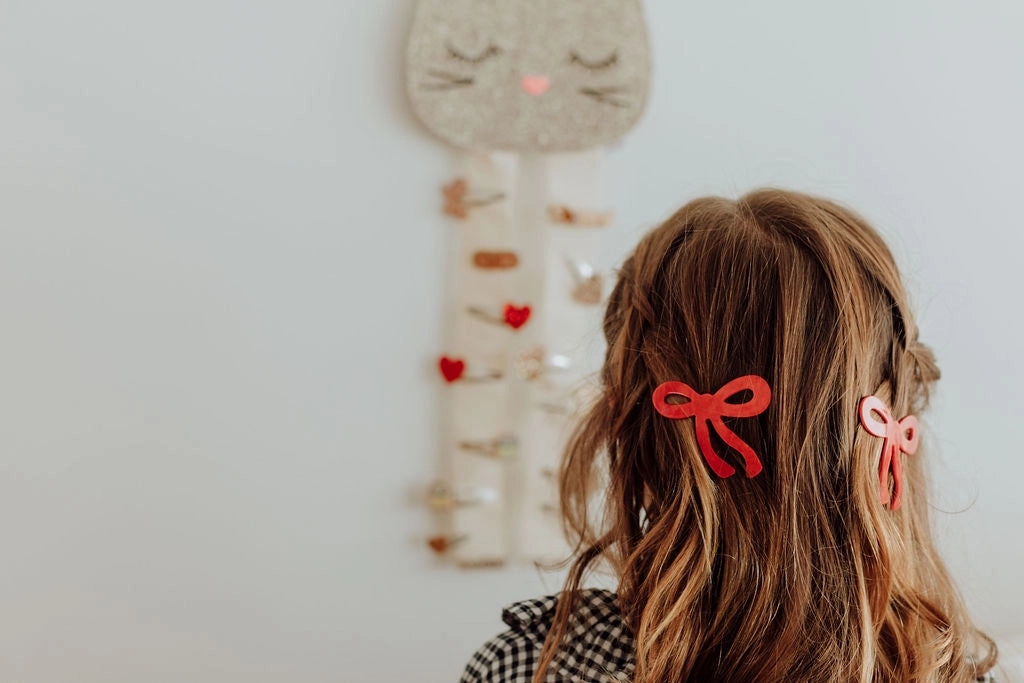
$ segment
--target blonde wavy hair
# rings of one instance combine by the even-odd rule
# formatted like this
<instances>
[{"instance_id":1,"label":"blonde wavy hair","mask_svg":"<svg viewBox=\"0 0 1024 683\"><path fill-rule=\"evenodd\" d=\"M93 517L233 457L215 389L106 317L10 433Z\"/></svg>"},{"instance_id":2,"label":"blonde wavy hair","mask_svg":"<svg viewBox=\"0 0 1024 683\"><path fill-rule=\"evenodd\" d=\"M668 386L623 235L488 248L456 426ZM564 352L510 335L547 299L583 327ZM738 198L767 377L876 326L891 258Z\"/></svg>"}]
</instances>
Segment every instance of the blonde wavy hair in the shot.
<instances>
[{"instance_id":1,"label":"blonde wavy hair","mask_svg":"<svg viewBox=\"0 0 1024 683\"><path fill-rule=\"evenodd\" d=\"M563 459L559 479L563 519L578 544L534 680L540 683L559 662L585 575L604 559L616 570L621 611L635 638L635 683L686 681L860 681L864 682L967 681L990 671L997 661L994 642L974 627L932 540L927 497L927 424L917 453L904 457L904 501L895 512L880 502L878 470L881 441L858 425L858 399L871 393L886 402L896 418L925 410L930 386L941 377L931 350L922 344L897 267L883 239L860 216L826 199L780 190L757 190L735 201L714 197L696 199L645 236L621 269L603 321L608 348L601 376L604 392L577 426ZM709 394L733 378L751 373L766 378L773 394L767 411L754 418L723 418L727 425L759 454L765 470L757 477L719 479L709 469L696 442L693 420L668 420L655 412L650 395L660 383L676 379ZM726 459L737 455L712 432L716 451Z\"/></svg>"}]
</instances>

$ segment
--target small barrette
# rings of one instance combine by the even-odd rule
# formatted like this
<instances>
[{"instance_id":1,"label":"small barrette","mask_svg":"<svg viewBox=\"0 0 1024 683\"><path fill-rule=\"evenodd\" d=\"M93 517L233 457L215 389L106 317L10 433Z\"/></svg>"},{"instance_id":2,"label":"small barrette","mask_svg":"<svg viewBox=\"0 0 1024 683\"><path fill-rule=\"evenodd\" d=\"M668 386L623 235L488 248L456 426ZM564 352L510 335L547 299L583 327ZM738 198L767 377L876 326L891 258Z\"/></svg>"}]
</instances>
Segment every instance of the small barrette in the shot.
<instances>
[{"instance_id":1,"label":"small barrette","mask_svg":"<svg viewBox=\"0 0 1024 683\"><path fill-rule=\"evenodd\" d=\"M494 191L478 194L470 193L469 186L465 179L460 178L443 187L442 192L444 199L444 211L447 215L462 219L468 218L468 209L486 206L504 200L506 195L502 192Z\"/></svg>"},{"instance_id":2,"label":"small barrette","mask_svg":"<svg viewBox=\"0 0 1024 683\"><path fill-rule=\"evenodd\" d=\"M487 457L497 459L510 459L515 457L518 452L518 441L514 435L504 435L492 440L483 440L473 441L467 440L458 442L459 448L471 452Z\"/></svg>"},{"instance_id":3,"label":"small barrette","mask_svg":"<svg viewBox=\"0 0 1024 683\"><path fill-rule=\"evenodd\" d=\"M751 417L760 414L768 407L771 397L770 387L764 379L755 375L747 375L732 380L724 385L714 394L700 394L686 384L678 381L666 382L657 387L652 396L656 410L663 416L672 419L696 418L696 434L698 443L707 463L719 477L726 478L734 474L736 470L718 456L712 446L707 424L708 420L723 440L739 452L744 458L747 478L754 477L762 471L762 464L753 449L724 424L721 417ZM737 404L726 400L748 388L753 394L752 398L744 403ZM685 396L691 400L683 403L669 404L666 399L671 395Z\"/></svg>"},{"instance_id":4,"label":"small barrette","mask_svg":"<svg viewBox=\"0 0 1024 683\"><path fill-rule=\"evenodd\" d=\"M592 266L583 262L578 262L566 257L566 264L574 280L574 287L572 293L573 299L582 305L597 305L601 303L602 298L603 280L601 275L595 272Z\"/></svg>"},{"instance_id":5,"label":"small barrette","mask_svg":"<svg viewBox=\"0 0 1024 683\"><path fill-rule=\"evenodd\" d=\"M551 484L553 485L557 483L557 472L552 468L547 467L540 470L540 475ZM560 507L557 502L546 502L541 505L542 511L549 514L560 513Z\"/></svg>"},{"instance_id":6,"label":"small barrette","mask_svg":"<svg viewBox=\"0 0 1024 683\"><path fill-rule=\"evenodd\" d=\"M489 323L511 327L513 330L517 330L527 323L531 314L531 309L529 305L517 306L511 303L506 303L500 316L494 314L484 309L472 306L467 309L468 313Z\"/></svg>"},{"instance_id":7,"label":"small barrette","mask_svg":"<svg viewBox=\"0 0 1024 683\"><path fill-rule=\"evenodd\" d=\"M460 536L435 536L428 539L428 546L436 553L440 555L447 553L454 546L466 540L468 535Z\"/></svg>"},{"instance_id":8,"label":"small barrette","mask_svg":"<svg viewBox=\"0 0 1024 683\"><path fill-rule=\"evenodd\" d=\"M543 348L537 347L520 354L514 361L514 368L517 376L521 379L528 381L535 380L549 370L566 370L573 364L570 358L560 354L546 355Z\"/></svg>"},{"instance_id":9,"label":"small barrette","mask_svg":"<svg viewBox=\"0 0 1024 683\"><path fill-rule=\"evenodd\" d=\"M548 216L552 223L582 227L600 227L608 225L612 221L614 214L610 212L597 212L579 211L564 205L550 205L548 209Z\"/></svg>"},{"instance_id":10,"label":"small barrette","mask_svg":"<svg viewBox=\"0 0 1024 683\"><path fill-rule=\"evenodd\" d=\"M536 406L543 411L554 416L569 416L573 414L573 407L567 402L540 401L536 403Z\"/></svg>"},{"instance_id":11,"label":"small barrette","mask_svg":"<svg viewBox=\"0 0 1024 683\"><path fill-rule=\"evenodd\" d=\"M489 382L501 380L504 376L502 372L497 370L492 370L480 375L466 375L466 364L465 360L446 356L442 356L439 360L438 366L439 370L446 382L453 383L458 381L463 382Z\"/></svg>"},{"instance_id":12,"label":"small barrette","mask_svg":"<svg viewBox=\"0 0 1024 683\"><path fill-rule=\"evenodd\" d=\"M517 267L519 263L519 257L515 252L509 251L482 251L475 251L472 258L474 267L484 270L505 270Z\"/></svg>"},{"instance_id":13,"label":"small barrette","mask_svg":"<svg viewBox=\"0 0 1024 683\"><path fill-rule=\"evenodd\" d=\"M498 500L499 495L495 489L478 487L458 493L454 492L446 485L441 482L432 487L428 495L427 501L430 507L436 510L447 510L457 507L463 507L490 504Z\"/></svg>"},{"instance_id":14,"label":"small barrette","mask_svg":"<svg viewBox=\"0 0 1024 683\"><path fill-rule=\"evenodd\" d=\"M897 421L893 419L892 413L883 400L870 394L862 398L858 410L860 421L864 428L872 435L884 438L879 465L880 500L882 504L890 503L890 495L888 482L890 470L892 474L893 488L890 510L898 510L902 502L902 476L901 453L914 454L919 446L919 434L917 418L913 415L907 415ZM883 419L876 419L871 411L877 412Z\"/></svg>"}]
</instances>

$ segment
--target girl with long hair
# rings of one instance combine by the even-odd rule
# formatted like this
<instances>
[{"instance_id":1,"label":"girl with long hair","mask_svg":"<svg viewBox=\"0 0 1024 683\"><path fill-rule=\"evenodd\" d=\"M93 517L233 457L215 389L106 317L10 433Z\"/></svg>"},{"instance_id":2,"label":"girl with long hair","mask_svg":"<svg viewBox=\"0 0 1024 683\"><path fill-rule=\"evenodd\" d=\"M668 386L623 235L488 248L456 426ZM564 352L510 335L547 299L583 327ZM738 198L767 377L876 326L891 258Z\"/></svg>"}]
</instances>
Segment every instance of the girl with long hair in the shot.
<instances>
[{"instance_id":1,"label":"girl with long hair","mask_svg":"<svg viewBox=\"0 0 1024 683\"><path fill-rule=\"evenodd\" d=\"M897 682L986 680L997 659L993 641L975 628L931 537L927 491L929 435L916 423L940 374L932 351L921 341L893 255L877 232L856 214L826 199L780 190L759 190L734 201L716 197L694 200L644 237L620 270L603 322L608 349L600 378L601 390L571 437L558 475L563 518L577 545L561 594L515 604L503 612L509 629L484 645L466 667L463 682L630 681L635 683L805 681ZM603 560L619 579L617 592L582 587L584 577Z\"/></svg>"}]
</instances>

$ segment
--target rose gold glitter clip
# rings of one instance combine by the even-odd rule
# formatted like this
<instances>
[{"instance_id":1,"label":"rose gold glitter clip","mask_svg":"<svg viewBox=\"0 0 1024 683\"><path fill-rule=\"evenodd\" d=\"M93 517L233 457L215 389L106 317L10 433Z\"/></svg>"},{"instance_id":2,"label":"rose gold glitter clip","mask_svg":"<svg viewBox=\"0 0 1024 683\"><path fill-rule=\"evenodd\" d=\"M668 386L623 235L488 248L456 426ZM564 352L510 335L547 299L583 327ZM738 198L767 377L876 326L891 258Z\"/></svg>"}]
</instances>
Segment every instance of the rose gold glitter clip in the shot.
<instances>
[{"instance_id":1,"label":"rose gold glitter clip","mask_svg":"<svg viewBox=\"0 0 1024 683\"><path fill-rule=\"evenodd\" d=\"M449 536L440 535L429 538L427 542L429 547L438 555L446 554L451 548L467 539L469 535L455 536Z\"/></svg>"},{"instance_id":2,"label":"rose gold glitter clip","mask_svg":"<svg viewBox=\"0 0 1024 683\"><path fill-rule=\"evenodd\" d=\"M459 178L441 188L444 199L444 214L463 220L467 218L470 209L486 206L505 200L505 193L498 191L471 192L467 180Z\"/></svg>"},{"instance_id":3,"label":"rose gold glitter clip","mask_svg":"<svg viewBox=\"0 0 1024 683\"><path fill-rule=\"evenodd\" d=\"M478 268L484 270L505 270L516 268L519 264L519 258L516 252L509 251L485 250L475 251L472 257L473 265Z\"/></svg>"},{"instance_id":4,"label":"rose gold glitter clip","mask_svg":"<svg viewBox=\"0 0 1024 683\"><path fill-rule=\"evenodd\" d=\"M549 221L560 225L587 228L608 226L614 218L613 212L597 212L576 210L564 205L549 205L548 210Z\"/></svg>"}]
</instances>

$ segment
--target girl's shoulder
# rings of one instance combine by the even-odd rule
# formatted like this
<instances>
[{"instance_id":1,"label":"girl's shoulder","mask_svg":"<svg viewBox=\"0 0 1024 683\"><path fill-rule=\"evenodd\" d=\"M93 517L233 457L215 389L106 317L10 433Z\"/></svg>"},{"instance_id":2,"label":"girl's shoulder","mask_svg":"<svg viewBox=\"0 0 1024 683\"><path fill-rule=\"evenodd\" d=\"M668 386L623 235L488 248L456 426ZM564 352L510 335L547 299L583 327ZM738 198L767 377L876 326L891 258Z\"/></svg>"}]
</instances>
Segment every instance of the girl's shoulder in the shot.
<instances>
[{"instance_id":1,"label":"girl's shoulder","mask_svg":"<svg viewBox=\"0 0 1024 683\"><path fill-rule=\"evenodd\" d=\"M633 637L621 614L616 593L599 589L582 589L580 593L573 619L568 628L567 646L562 649L545 678L546 682L569 681L588 683L629 681L635 667ZM473 654L462 675L459 683L531 683L539 661L544 642L553 622L559 594L514 602L502 610L501 619L508 628L486 642ZM993 675L987 674L976 681L997 681Z\"/></svg>"},{"instance_id":2,"label":"girl's shoulder","mask_svg":"<svg viewBox=\"0 0 1024 683\"><path fill-rule=\"evenodd\" d=\"M633 669L633 638L621 615L616 593L600 589L584 589L580 591L574 616L569 625L567 643L549 670L547 681L569 680L588 682L627 680ZM461 683L530 683L538 665L542 648L553 621L559 594L512 603L502 610L502 620L509 628L485 643L473 654L461 678Z\"/></svg>"}]
</instances>

